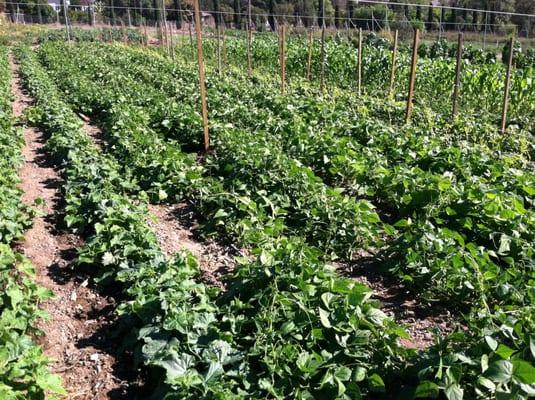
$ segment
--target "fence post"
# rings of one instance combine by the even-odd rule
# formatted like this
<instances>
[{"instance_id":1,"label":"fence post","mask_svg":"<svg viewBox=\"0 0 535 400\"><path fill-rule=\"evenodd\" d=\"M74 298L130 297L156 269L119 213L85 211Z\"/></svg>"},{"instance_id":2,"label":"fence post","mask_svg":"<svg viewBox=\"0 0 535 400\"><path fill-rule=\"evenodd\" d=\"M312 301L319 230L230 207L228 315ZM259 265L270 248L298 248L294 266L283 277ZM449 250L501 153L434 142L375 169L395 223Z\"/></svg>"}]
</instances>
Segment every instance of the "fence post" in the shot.
<instances>
[{"instance_id":1,"label":"fence post","mask_svg":"<svg viewBox=\"0 0 535 400\"><path fill-rule=\"evenodd\" d=\"M325 57L326 59L325 50L325 26L323 23L322 27L321 38L321 59L320 80L320 88L321 92L323 92L325 88Z\"/></svg>"},{"instance_id":2,"label":"fence post","mask_svg":"<svg viewBox=\"0 0 535 400\"><path fill-rule=\"evenodd\" d=\"M110 5L112 17L112 25L113 27L117 26L116 16L115 9L114 0L110 0Z\"/></svg>"},{"instance_id":3,"label":"fence post","mask_svg":"<svg viewBox=\"0 0 535 400\"><path fill-rule=\"evenodd\" d=\"M149 37L148 35L146 21L143 22L144 36L144 45L147 46L149 45Z\"/></svg>"},{"instance_id":4,"label":"fence post","mask_svg":"<svg viewBox=\"0 0 535 400\"><path fill-rule=\"evenodd\" d=\"M170 50L173 62L174 61L175 61L176 46L173 35L174 35L173 30L173 24L169 24L168 22L168 26L170 38Z\"/></svg>"},{"instance_id":5,"label":"fence post","mask_svg":"<svg viewBox=\"0 0 535 400\"><path fill-rule=\"evenodd\" d=\"M358 74L357 92L359 96L361 95L362 77L362 28L359 28L358 45L358 62L357 69L358 69L357 76Z\"/></svg>"},{"instance_id":6,"label":"fence post","mask_svg":"<svg viewBox=\"0 0 535 400\"><path fill-rule=\"evenodd\" d=\"M65 26L68 40L70 43L71 39L69 28L68 14L67 9L68 5L66 1L67 0L63 0L63 11L65 22ZM18 8L18 5L17 6ZM18 16L17 17L18 19Z\"/></svg>"},{"instance_id":7,"label":"fence post","mask_svg":"<svg viewBox=\"0 0 535 400\"><path fill-rule=\"evenodd\" d=\"M221 50L221 29L219 25L218 25L216 29L217 39L217 44L216 48L217 56L218 74L221 78L222 73L222 69Z\"/></svg>"},{"instance_id":8,"label":"fence post","mask_svg":"<svg viewBox=\"0 0 535 400\"><path fill-rule=\"evenodd\" d=\"M170 57L171 50L169 34L167 22L167 15L165 3L165 0L161 0L161 22L164 34L165 46L167 52Z\"/></svg>"},{"instance_id":9,"label":"fence post","mask_svg":"<svg viewBox=\"0 0 535 400\"><path fill-rule=\"evenodd\" d=\"M252 63L251 44L252 40L251 33L251 29L250 22L247 22L247 52L248 72L248 77L251 78L252 76Z\"/></svg>"},{"instance_id":10,"label":"fence post","mask_svg":"<svg viewBox=\"0 0 535 400\"><path fill-rule=\"evenodd\" d=\"M128 40L126 31L124 22L121 18L121 31L123 38L123 43L126 45L128 42Z\"/></svg>"},{"instance_id":11,"label":"fence post","mask_svg":"<svg viewBox=\"0 0 535 400\"><path fill-rule=\"evenodd\" d=\"M398 30L395 30L394 43L392 54L392 59L391 70L390 81L389 96L393 98L394 92L395 79L396 61L397 53L398 41L398 37L399 33Z\"/></svg>"},{"instance_id":12,"label":"fence post","mask_svg":"<svg viewBox=\"0 0 535 400\"><path fill-rule=\"evenodd\" d=\"M228 61L226 44L225 31L225 29L223 25L222 32L222 41L223 59L223 66L225 70L227 69Z\"/></svg>"},{"instance_id":13,"label":"fence post","mask_svg":"<svg viewBox=\"0 0 535 400\"><path fill-rule=\"evenodd\" d=\"M312 62L313 42L313 31L312 28L309 32L308 49L308 54L307 67L306 76L308 81L312 80L311 79L311 66Z\"/></svg>"},{"instance_id":14,"label":"fence post","mask_svg":"<svg viewBox=\"0 0 535 400\"><path fill-rule=\"evenodd\" d=\"M508 109L509 95L511 75L512 63L513 58L514 42L514 36L512 36L510 40L510 44L509 49L510 47L507 69L504 93L501 124L501 133L504 134L506 129L507 113Z\"/></svg>"},{"instance_id":15,"label":"fence post","mask_svg":"<svg viewBox=\"0 0 535 400\"><path fill-rule=\"evenodd\" d=\"M280 28L280 57L281 79L281 94L284 95L285 91L285 80L286 70L285 72L286 66L285 57L286 50L285 46L286 46L285 40L286 28L285 24L283 23Z\"/></svg>"},{"instance_id":16,"label":"fence post","mask_svg":"<svg viewBox=\"0 0 535 400\"><path fill-rule=\"evenodd\" d=\"M202 41L201 22L199 0L194 0L195 27L196 31L197 45L197 50L199 74L199 82L201 98L202 115L203 119L204 143L204 150L206 153L209 149L208 113L207 108L204 68L203 51Z\"/></svg>"},{"instance_id":17,"label":"fence post","mask_svg":"<svg viewBox=\"0 0 535 400\"><path fill-rule=\"evenodd\" d=\"M42 17L41 6L38 2L37 4L38 18L39 25L40 24L44 23L43 22Z\"/></svg>"},{"instance_id":18,"label":"fence post","mask_svg":"<svg viewBox=\"0 0 535 400\"><path fill-rule=\"evenodd\" d=\"M413 106L414 87L415 83L416 73L417 59L419 40L419 29L416 29L414 35L412 55L411 68L409 85L409 89L407 101L405 122L408 123L410 120L412 114Z\"/></svg>"},{"instance_id":19,"label":"fence post","mask_svg":"<svg viewBox=\"0 0 535 400\"><path fill-rule=\"evenodd\" d=\"M463 43L463 33L459 33L458 36L457 59L456 62L456 71L454 88L453 97L453 104L452 115L455 116L458 111L458 100L460 88L460 79L462 63Z\"/></svg>"}]
</instances>

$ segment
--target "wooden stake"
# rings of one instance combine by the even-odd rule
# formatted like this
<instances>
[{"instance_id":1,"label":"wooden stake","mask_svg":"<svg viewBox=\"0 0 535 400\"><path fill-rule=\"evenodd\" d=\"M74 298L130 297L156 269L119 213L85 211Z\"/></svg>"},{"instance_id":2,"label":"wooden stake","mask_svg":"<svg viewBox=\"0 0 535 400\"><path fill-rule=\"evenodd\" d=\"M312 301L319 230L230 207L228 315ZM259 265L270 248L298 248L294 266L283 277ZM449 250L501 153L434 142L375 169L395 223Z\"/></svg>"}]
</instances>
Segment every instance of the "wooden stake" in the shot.
<instances>
[{"instance_id":1,"label":"wooden stake","mask_svg":"<svg viewBox=\"0 0 535 400\"><path fill-rule=\"evenodd\" d=\"M419 31L420 30L416 29L414 35L412 57L411 68L409 85L409 89L407 101L405 122L408 123L410 120L412 114L413 106L414 87L416 75L417 58L419 41Z\"/></svg>"},{"instance_id":2,"label":"wooden stake","mask_svg":"<svg viewBox=\"0 0 535 400\"><path fill-rule=\"evenodd\" d=\"M463 43L463 33L459 33L458 36L457 59L456 62L456 71L454 87L452 103L453 103L452 111L452 115L455 116L458 111L458 99L460 88L460 80L462 63Z\"/></svg>"},{"instance_id":3,"label":"wooden stake","mask_svg":"<svg viewBox=\"0 0 535 400\"><path fill-rule=\"evenodd\" d=\"M123 37L123 41L125 45L129 42L128 41L126 30L125 27L124 22L125 21L121 20L121 29Z\"/></svg>"},{"instance_id":4,"label":"wooden stake","mask_svg":"<svg viewBox=\"0 0 535 400\"><path fill-rule=\"evenodd\" d=\"M203 52L202 39L201 22L199 0L194 0L195 25L197 42L197 50L199 74L199 80L201 99L202 115L203 119L204 141L204 150L206 153L209 149L209 141L208 118L207 104L206 97L205 78L204 65Z\"/></svg>"},{"instance_id":5,"label":"wooden stake","mask_svg":"<svg viewBox=\"0 0 535 400\"><path fill-rule=\"evenodd\" d=\"M357 76L358 74L358 82L357 87L358 85L358 91L357 91L359 96L361 95L362 77L362 28L359 28L358 45L358 64L357 68L358 70Z\"/></svg>"},{"instance_id":6,"label":"wooden stake","mask_svg":"<svg viewBox=\"0 0 535 400\"><path fill-rule=\"evenodd\" d=\"M219 26L218 25L216 33L217 35L217 43L216 50L217 56L218 74L221 78L222 70L221 50L221 30Z\"/></svg>"},{"instance_id":7,"label":"wooden stake","mask_svg":"<svg viewBox=\"0 0 535 400\"><path fill-rule=\"evenodd\" d=\"M227 53L226 43L225 34L225 29L223 26L222 31L222 40L223 58L223 66L225 70L226 70L228 62Z\"/></svg>"},{"instance_id":8,"label":"wooden stake","mask_svg":"<svg viewBox=\"0 0 535 400\"><path fill-rule=\"evenodd\" d=\"M504 92L501 125L501 133L504 134L506 130L507 113L508 109L509 95L511 75L513 57L514 47L514 36L512 36L509 43L510 47L510 52L508 60L507 70L506 77Z\"/></svg>"},{"instance_id":9,"label":"wooden stake","mask_svg":"<svg viewBox=\"0 0 535 400\"><path fill-rule=\"evenodd\" d=\"M149 42L149 36L148 36L146 23L144 21L143 26L144 30L145 46L148 46Z\"/></svg>"},{"instance_id":10,"label":"wooden stake","mask_svg":"<svg viewBox=\"0 0 535 400\"><path fill-rule=\"evenodd\" d=\"M306 75L308 81L312 80L311 79L311 66L312 62L313 42L313 32L312 28L309 32L308 45L308 57Z\"/></svg>"},{"instance_id":11,"label":"wooden stake","mask_svg":"<svg viewBox=\"0 0 535 400\"><path fill-rule=\"evenodd\" d=\"M170 57L171 50L167 20L167 17L165 5L165 1L163 0L162 1L162 7L161 18L162 26L164 34L165 42L165 47L166 51Z\"/></svg>"},{"instance_id":12,"label":"wooden stake","mask_svg":"<svg viewBox=\"0 0 535 400\"><path fill-rule=\"evenodd\" d=\"M390 80L389 96L393 98L394 92L395 78L396 62L398 43L398 37L399 33L397 29L395 32L394 41L394 45L392 53L391 73Z\"/></svg>"},{"instance_id":13,"label":"wooden stake","mask_svg":"<svg viewBox=\"0 0 535 400\"><path fill-rule=\"evenodd\" d=\"M252 40L251 29L249 22L247 24L247 52L248 72L248 77L251 78L252 76L252 63L251 44Z\"/></svg>"},{"instance_id":14,"label":"wooden stake","mask_svg":"<svg viewBox=\"0 0 535 400\"><path fill-rule=\"evenodd\" d=\"M324 92L325 86L325 33L325 27L323 24L322 28L321 37L321 58L320 79L320 88L321 92Z\"/></svg>"},{"instance_id":15,"label":"wooden stake","mask_svg":"<svg viewBox=\"0 0 535 400\"><path fill-rule=\"evenodd\" d=\"M284 23L280 28L280 57L281 79L281 94L284 95L285 91L285 86L286 64L286 57L285 52L286 54L286 47L285 49L286 44L285 41L286 27Z\"/></svg>"},{"instance_id":16,"label":"wooden stake","mask_svg":"<svg viewBox=\"0 0 535 400\"><path fill-rule=\"evenodd\" d=\"M68 5L65 0L63 2L63 10L66 33L67 33L67 39L70 44L71 38L69 27L68 15L67 11ZM17 3L17 23L20 15L19 9L19 6Z\"/></svg>"},{"instance_id":17,"label":"wooden stake","mask_svg":"<svg viewBox=\"0 0 535 400\"><path fill-rule=\"evenodd\" d=\"M173 35L174 35L174 29L173 25L175 24L169 24L170 40L170 49L172 57L172 60L175 61L176 45L175 39Z\"/></svg>"}]
</instances>

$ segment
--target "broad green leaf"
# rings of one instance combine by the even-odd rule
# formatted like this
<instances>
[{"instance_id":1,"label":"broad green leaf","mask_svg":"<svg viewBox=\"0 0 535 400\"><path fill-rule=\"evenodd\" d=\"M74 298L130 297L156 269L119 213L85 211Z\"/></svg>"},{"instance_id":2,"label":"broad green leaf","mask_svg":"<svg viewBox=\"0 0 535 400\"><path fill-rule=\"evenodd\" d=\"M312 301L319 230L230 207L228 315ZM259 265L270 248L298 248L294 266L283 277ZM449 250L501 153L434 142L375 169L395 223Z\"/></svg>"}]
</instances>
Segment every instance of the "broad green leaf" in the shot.
<instances>
[{"instance_id":1,"label":"broad green leaf","mask_svg":"<svg viewBox=\"0 0 535 400\"><path fill-rule=\"evenodd\" d=\"M364 380L366 377L367 372L365 368L361 367L356 367L354 373L354 378L353 378L356 382L360 382Z\"/></svg>"},{"instance_id":2,"label":"broad green leaf","mask_svg":"<svg viewBox=\"0 0 535 400\"><path fill-rule=\"evenodd\" d=\"M415 397L418 398L434 398L438 397L439 393L439 386L434 383L430 381L423 381L423 382L419 384L415 391Z\"/></svg>"},{"instance_id":3,"label":"broad green leaf","mask_svg":"<svg viewBox=\"0 0 535 400\"><path fill-rule=\"evenodd\" d=\"M44 390L52 392L52 393L66 395L67 393L63 387L60 376L53 374L46 374L44 375L38 375L36 381L37 385L44 389Z\"/></svg>"},{"instance_id":4,"label":"broad green leaf","mask_svg":"<svg viewBox=\"0 0 535 400\"><path fill-rule=\"evenodd\" d=\"M370 390L370 391L378 393L378 392L383 393L386 391L385 385L383 379L379 375L374 373L368 378L368 382Z\"/></svg>"},{"instance_id":5,"label":"broad green leaf","mask_svg":"<svg viewBox=\"0 0 535 400\"><path fill-rule=\"evenodd\" d=\"M508 361L504 360L500 360L492 363L489 367L485 373L486 377L494 382L499 383L503 383L511 381L513 370L513 365Z\"/></svg>"},{"instance_id":6,"label":"broad green leaf","mask_svg":"<svg viewBox=\"0 0 535 400\"><path fill-rule=\"evenodd\" d=\"M482 376L481 375L478 379L478 383L488 389L492 391L493 391L496 389L496 385L490 380Z\"/></svg>"},{"instance_id":7,"label":"broad green leaf","mask_svg":"<svg viewBox=\"0 0 535 400\"><path fill-rule=\"evenodd\" d=\"M526 361L520 360L512 360L513 368L513 377L517 379L521 382L525 384L531 384L535 383L535 367L530 363Z\"/></svg>"},{"instance_id":8,"label":"broad green leaf","mask_svg":"<svg viewBox=\"0 0 535 400\"><path fill-rule=\"evenodd\" d=\"M444 391L445 397L449 400L462 400L464 395L464 390L457 384L453 384L448 386L447 386Z\"/></svg>"},{"instance_id":9,"label":"broad green leaf","mask_svg":"<svg viewBox=\"0 0 535 400\"><path fill-rule=\"evenodd\" d=\"M496 350L498 346L498 342L490 336L485 336L485 340L487 344L492 351L494 351Z\"/></svg>"},{"instance_id":10,"label":"broad green leaf","mask_svg":"<svg viewBox=\"0 0 535 400\"><path fill-rule=\"evenodd\" d=\"M329 312L321 308L318 308L320 320L322 324L325 328L330 328L332 327L331 323L329 319Z\"/></svg>"},{"instance_id":11,"label":"broad green leaf","mask_svg":"<svg viewBox=\"0 0 535 400\"><path fill-rule=\"evenodd\" d=\"M511 355L515 353L515 350L512 349L505 345L502 344L501 343L495 351L495 353L501 357L502 359L507 360L511 357Z\"/></svg>"}]
</instances>

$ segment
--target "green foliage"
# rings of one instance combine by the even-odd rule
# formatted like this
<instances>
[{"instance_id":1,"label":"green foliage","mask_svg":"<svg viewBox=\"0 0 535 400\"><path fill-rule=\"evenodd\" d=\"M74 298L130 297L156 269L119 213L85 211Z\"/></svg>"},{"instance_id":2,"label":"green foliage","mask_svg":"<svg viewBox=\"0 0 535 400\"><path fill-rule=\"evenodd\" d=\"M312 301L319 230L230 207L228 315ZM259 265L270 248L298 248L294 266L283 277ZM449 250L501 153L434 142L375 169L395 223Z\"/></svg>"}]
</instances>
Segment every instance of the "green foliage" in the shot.
<instances>
[{"instance_id":1,"label":"green foliage","mask_svg":"<svg viewBox=\"0 0 535 400\"><path fill-rule=\"evenodd\" d=\"M185 253L167 261L157 246L155 238L145 221L145 209L125 196L121 186L110 184L121 167L94 146L74 123L74 114L60 99L52 84L27 50L21 49L19 53L26 85L38 103L34 119L50 136L47 149L66 164L66 219L76 226L93 225L92 234L80 252L78 262L102 268L101 278L116 279L123 283L130 300L121 307L122 312L137 317L139 344L143 362L163 372L161 390L168 393L167 398L182 396L193 398L218 396L237 398L249 395L268 396L272 394L303 396L326 394L344 399L351 393L364 393L375 388L381 374L398 368L404 351L397 345L397 337L407 335L381 312L376 301L370 300L371 289L340 277L319 258L320 252L298 239L264 237L264 245L251 260L245 258L229 280L230 291L223 296L216 290L195 281L200 272L195 259ZM297 378L292 375L296 366L302 370L302 376ZM259 334L265 335L263 341L254 341ZM269 349L272 360L263 355ZM274 373L279 382L273 387ZM285 352L282 358L278 353L280 348ZM349 368L359 364L354 373ZM274 304L280 306L275 315ZM302 354L310 354L311 362ZM96 167L88 169L89 162ZM250 329L257 329L257 336Z\"/></svg>"},{"instance_id":2,"label":"green foliage","mask_svg":"<svg viewBox=\"0 0 535 400\"><path fill-rule=\"evenodd\" d=\"M30 226L31 213L20 201L21 191L18 187L19 180L18 175L18 169L22 161L22 151L23 141L21 131L12 125L13 121L11 101L10 69L8 61L6 48L0 48L0 90L1 94L0 107L0 152L3 156L0 160L0 242L9 243L21 237L25 229Z\"/></svg>"},{"instance_id":3,"label":"green foliage","mask_svg":"<svg viewBox=\"0 0 535 400\"><path fill-rule=\"evenodd\" d=\"M497 396L526 398L532 394L534 269L534 177L530 162L533 156L532 115L519 107L534 98L529 69L517 72L513 89L520 125L504 138L497 134L492 115L482 110L478 116L460 115L451 122L448 105L419 106L411 127L403 124L403 104L336 89L334 96L322 95L300 80L291 83L289 96L279 96L276 82L260 77L251 82L237 74L228 78L208 78L212 152L199 160L195 153L201 146L202 131L194 66L172 62L153 52L98 44L70 46L48 43L39 50L40 59L73 107L101 119L107 144L103 154L83 136L73 111L62 101L50 79L28 52L27 85L39 100L36 120L51 136L48 149L67 164L67 223L92 235L81 252L79 262L98 266L103 277L122 281L130 300L120 310L137 320L137 349L144 364L155 367L162 381L158 398L348 398L389 395L398 390L418 398L440 395L450 399ZM446 302L463 310L463 327L447 337L437 332L435 345L416 354L397 343L406 334L382 313L367 288L340 277L326 262L331 256L348 259L365 250L418 297ZM147 193L153 202L187 200L203 217L204 233L240 243L251 251L227 280L227 292L221 293L200 283L197 261L186 253L166 261L144 221L144 206L129 199L132 194L144 201ZM466 64L466 101L488 102L485 111L498 101L491 96L503 90L496 75L502 67L495 64ZM452 67L444 60L423 60L420 75L424 100L431 90L447 91ZM491 93L478 101L483 86ZM266 40L266 54L274 51Z\"/></svg>"}]
</instances>

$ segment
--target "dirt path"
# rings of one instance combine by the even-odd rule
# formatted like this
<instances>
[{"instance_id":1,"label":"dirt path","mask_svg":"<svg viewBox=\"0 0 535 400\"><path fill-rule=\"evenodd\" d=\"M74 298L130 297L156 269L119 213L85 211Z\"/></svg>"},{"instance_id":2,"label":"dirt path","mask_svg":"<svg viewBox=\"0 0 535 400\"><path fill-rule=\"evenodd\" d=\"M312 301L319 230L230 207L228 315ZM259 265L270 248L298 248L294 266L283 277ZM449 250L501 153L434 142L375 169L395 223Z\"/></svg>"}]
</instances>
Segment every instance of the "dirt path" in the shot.
<instances>
[{"instance_id":1,"label":"dirt path","mask_svg":"<svg viewBox=\"0 0 535 400\"><path fill-rule=\"evenodd\" d=\"M192 214L184 203L175 205L149 205L150 218L148 218L148 223L156 234L159 244L165 254L172 255L177 253L182 250L189 250L199 261L199 265L203 275L203 280L208 284L216 286L223 287L222 277L234 269L235 264L233 256L238 254L241 250L233 248L228 248L211 241L204 241L196 240L195 235L197 224Z\"/></svg>"},{"instance_id":2,"label":"dirt path","mask_svg":"<svg viewBox=\"0 0 535 400\"><path fill-rule=\"evenodd\" d=\"M118 348L109 341L108 336L115 321L114 313L115 305L112 297L100 294L91 287L91 278L81 271L74 271L72 264L77 249L83 242L78 236L57 230L56 211L62 207L59 188L64 184L57 170L48 162L44 149L44 139L42 133L32 127L23 127L25 143L23 153L25 161L19 172L23 191L23 203L33 205L39 200L40 215L35 218L32 228L26 232L24 241L18 244L18 250L31 260L37 271L37 282L55 292L55 298L40 305L49 313L49 319L38 324L45 334L38 339L46 354L52 359L51 370L61 376L68 394L67 399L85 399L136 398L128 393L128 384L118 376L124 376L119 359L112 354ZM11 59L13 75L12 91L14 96L13 112L16 118L21 117L32 100L23 92L17 72L18 68Z\"/></svg>"}]
</instances>

